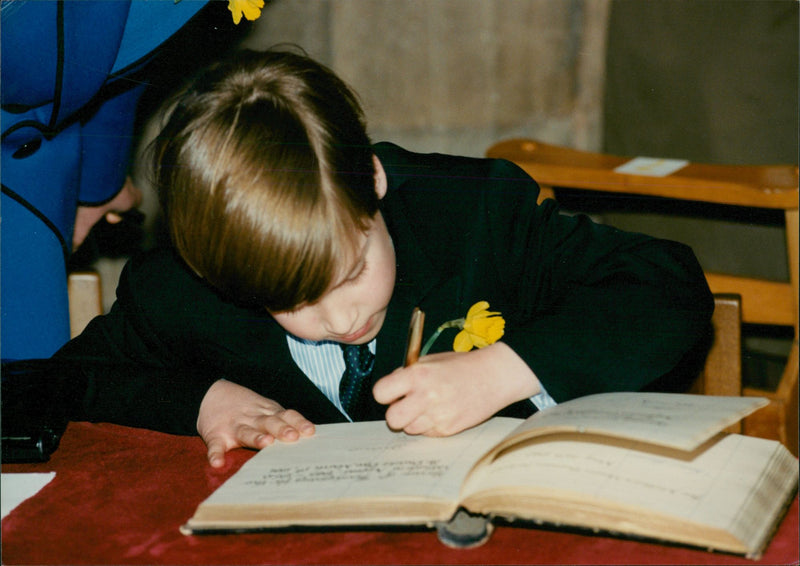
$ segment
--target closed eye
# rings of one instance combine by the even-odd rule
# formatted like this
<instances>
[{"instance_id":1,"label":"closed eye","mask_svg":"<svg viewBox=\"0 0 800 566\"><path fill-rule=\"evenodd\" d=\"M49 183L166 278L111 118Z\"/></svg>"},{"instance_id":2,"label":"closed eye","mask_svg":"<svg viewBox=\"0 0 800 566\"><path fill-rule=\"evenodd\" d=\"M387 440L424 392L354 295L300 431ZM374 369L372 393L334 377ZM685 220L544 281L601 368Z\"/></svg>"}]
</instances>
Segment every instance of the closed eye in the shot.
<instances>
[{"instance_id":1,"label":"closed eye","mask_svg":"<svg viewBox=\"0 0 800 566\"><path fill-rule=\"evenodd\" d=\"M368 269L368 265L365 260L361 268L358 273L354 276L345 281L345 284L350 285L356 284L358 282L364 277Z\"/></svg>"}]
</instances>

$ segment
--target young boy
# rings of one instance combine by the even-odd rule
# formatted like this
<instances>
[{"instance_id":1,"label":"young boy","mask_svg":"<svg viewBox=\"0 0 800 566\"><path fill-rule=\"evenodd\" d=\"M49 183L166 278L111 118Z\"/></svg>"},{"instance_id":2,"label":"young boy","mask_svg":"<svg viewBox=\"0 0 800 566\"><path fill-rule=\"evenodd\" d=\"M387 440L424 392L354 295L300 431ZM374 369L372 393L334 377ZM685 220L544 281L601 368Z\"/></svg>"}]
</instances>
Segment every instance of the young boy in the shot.
<instances>
[{"instance_id":1,"label":"young boy","mask_svg":"<svg viewBox=\"0 0 800 566\"><path fill-rule=\"evenodd\" d=\"M413 154L387 142L371 146L356 96L331 71L301 55L285 52L244 52L207 70L181 93L154 148L155 174L174 249L159 249L132 260L123 272L112 313L99 318L55 356L61 363L78 365L81 389L73 417L203 436L211 466L222 466L225 452L240 446L256 448L313 434L315 423L385 418L391 428L412 434L451 435L477 424L497 413L525 416L552 403L600 391L644 389L664 380L707 333L713 302L701 270L688 247L560 214L553 200L537 205L538 186L517 167L505 161ZM415 305L426 312L425 339L443 322L463 317L477 301L486 301L506 319L505 335L496 343L465 353L452 352L452 335L439 337L432 352L410 367L402 367L408 323ZM341 345L366 345L375 360L362 408L348 415L340 399L339 382L344 370Z\"/></svg>"}]
</instances>

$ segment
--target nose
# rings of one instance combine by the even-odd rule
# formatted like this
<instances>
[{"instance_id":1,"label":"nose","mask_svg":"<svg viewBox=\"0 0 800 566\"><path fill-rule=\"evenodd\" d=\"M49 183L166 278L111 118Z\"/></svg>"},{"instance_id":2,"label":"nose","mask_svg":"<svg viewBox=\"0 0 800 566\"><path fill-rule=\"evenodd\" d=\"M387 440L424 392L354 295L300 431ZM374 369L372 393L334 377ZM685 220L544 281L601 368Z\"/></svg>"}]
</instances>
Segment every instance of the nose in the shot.
<instances>
[{"instance_id":1,"label":"nose","mask_svg":"<svg viewBox=\"0 0 800 566\"><path fill-rule=\"evenodd\" d=\"M355 307L346 302L326 301L327 304L322 305L322 315L326 331L331 334L338 336L346 336L358 330L356 326L358 322L358 312Z\"/></svg>"}]
</instances>

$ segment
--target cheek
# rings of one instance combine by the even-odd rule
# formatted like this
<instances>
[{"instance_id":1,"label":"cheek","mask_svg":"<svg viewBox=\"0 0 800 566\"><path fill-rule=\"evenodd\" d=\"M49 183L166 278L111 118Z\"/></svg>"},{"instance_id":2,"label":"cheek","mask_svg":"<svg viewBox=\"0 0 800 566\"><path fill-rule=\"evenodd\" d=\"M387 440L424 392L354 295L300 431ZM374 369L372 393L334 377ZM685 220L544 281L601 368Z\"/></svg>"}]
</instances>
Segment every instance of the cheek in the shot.
<instances>
[{"instance_id":1,"label":"cheek","mask_svg":"<svg viewBox=\"0 0 800 566\"><path fill-rule=\"evenodd\" d=\"M384 278L382 288L384 296L384 301L388 303L393 293L396 276L396 266L393 260L386 268L384 272Z\"/></svg>"},{"instance_id":2,"label":"cheek","mask_svg":"<svg viewBox=\"0 0 800 566\"><path fill-rule=\"evenodd\" d=\"M391 297L394 287L396 275L396 270L395 257L393 248L389 247L382 256L376 267L376 274L375 279L370 283L372 295L379 301L387 303Z\"/></svg>"},{"instance_id":3,"label":"cheek","mask_svg":"<svg viewBox=\"0 0 800 566\"><path fill-rule=\"evenodd\" d=\"M368 308L374 311L384 310L388 305L394 292L395 274L395 266L392 264L379 272L374 279L369 282L369 286L362 291L362 297L368 297Z\"/></svg>"}]
</instances>

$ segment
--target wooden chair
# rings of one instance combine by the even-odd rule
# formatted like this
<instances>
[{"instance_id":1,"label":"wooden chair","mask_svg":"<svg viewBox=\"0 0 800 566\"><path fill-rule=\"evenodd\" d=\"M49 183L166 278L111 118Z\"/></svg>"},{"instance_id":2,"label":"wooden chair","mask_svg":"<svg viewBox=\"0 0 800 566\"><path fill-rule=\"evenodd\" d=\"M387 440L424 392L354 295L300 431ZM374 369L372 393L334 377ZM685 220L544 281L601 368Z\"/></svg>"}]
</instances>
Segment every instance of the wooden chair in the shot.
<instances>
[{"instance_id":1,"label":"wooden chair","mask_svg":"<svg viewBox=\"0 0 800 566\"><path fill-rule=\"evenodd\" d=\"M710 203L738 209L769 209L782 212L785 223L789 282L780 282L716 273L705 273L714 295L733 294L741 296L741 320L747 324L789 327L793 334L788 360L775 391L744 386L742 395L767 397L771 404L745 419L743 426L745 434L780 440L797 456L798 448L798 167L794 165L744 166L691 163L667 176L659 177L615 172L616 168L631 160L626 157L580 151L525 139L498 142L487 150L487 156L506 159L516 163L536 180L542 188L542 198L558 198L559 189L568 189L701 203Z\"/></svg>"},{"instance_id":2,"label":"wooden chair","mask_svg":"<svg viewBox=\"0 0 800 566\"><path fill-rule=\"evenodd\" d=\"M93 271L77 271L68 274L68 289L71 339L75 337L82 332L91 319L103 313L102 300L102 290L99 274Z\"/></svg>"},{"instance_id":3,"label":"wooden chair","mask_svg":"<svg viewBox=\"0 0 800 566\"><path fill-rule=\"evenodd\" d=\"M697 394L731 396L741 396L743 391L742 380L742 335L741 296L732 294L714 294L715 309L712 316L713 338L706 357L704 367L694 382L689 391ZM743 429L742 423L739 422L727 428L729 432L741 433Z\"/></svg>"}]
</instances>

